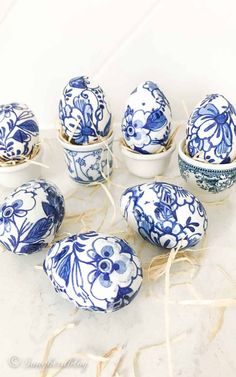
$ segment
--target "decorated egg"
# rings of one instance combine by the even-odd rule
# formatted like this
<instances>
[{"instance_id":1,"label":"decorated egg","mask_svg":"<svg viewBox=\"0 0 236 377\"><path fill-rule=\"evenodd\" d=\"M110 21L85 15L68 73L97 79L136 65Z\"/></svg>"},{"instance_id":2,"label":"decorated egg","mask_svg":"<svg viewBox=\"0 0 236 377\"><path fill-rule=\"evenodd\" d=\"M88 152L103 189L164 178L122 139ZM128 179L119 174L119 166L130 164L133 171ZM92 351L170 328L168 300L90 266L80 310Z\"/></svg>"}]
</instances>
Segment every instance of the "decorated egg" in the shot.
<instances>
[{"instance_id":1,"label":"decorated egg","mask_svg":"<svg viewBox=\"0 0 236 377\"><path fill-rule=\"evenodd\" d=\"M130 95L127 102L122 124L122 131L124 140L127 146L133 150L144 154L155 153L162 147L166 145L170 133L171 121L171 110L169 102L163 93L156 84L151 81L146 81L138 86Z\"/></svg>"},{"instance_id":2,"label":"decorated egg","mask_svg":"<svg viewBox=\"0 0 236 377\"><path fill-rule=\"evenodd\" d=\"M207 227L207 217L205 209L199 200L193 195L182 187L162 182L154 182L139 185L129 188L124 192L121 198L121 207L122 213L129 225L145 239L153 244L166 248L170 248L177 247L181 248L190 247L196 245L205 234Z\"/></svg>"},{"instance_id":3,"label":"decorated egg","mask_svg":"<svg viewBox=\"0 0 236 377\"><path fill-rule=\"evenodd\" d=\"M188 121L187 130L186 145L188 153L190 156L205 162L220 164L228 163L234 160L236 156L236 114L233 106L224 96L217 94L212 94L207 96L201 103L196 106Z\"/></svg>"},{"instance_id":4,"label":"decorated egg","mask_svg":"<svg viewBox=\"0 0 236 377\"><path fill-rule=\"evenodd\" d=\"M18 160L23 158L21 157L29 156L32 152L35 146L39 141L39 130L37 122L33 113L28 107L27 105L16 103L10 103L12 104L4 105L0 106L0 159L6 160Z\"/></svg>"},{"instance_id":5,"label":"decorated egg","mask_svg":"<svg viewBox=\"0 0 236 377\"><path fill-rule=\"evenodd\" d=\"M108 104L105 98L105 95L101 87L91 82L89 78L85 76L82 76L71 79L64 89L62 96L59 103L59 116L62 128L63 135L73 144L84 144L91 143L97 140L101 137L105 137L110 133L111 119L111 115Z\"/></svg>"},{"instance_id":6,"label":"decorated egg","mask_svg":"<svg viewBox=\"0 0 236 377\"><path fill-rule=\"evenodd\" d=\"M58 231L64 217L64 199L58 188L54 185L42 179L30 181L16 188L10 195L6 197L4 202L0 208L0 244L6 249L18 255L29 254L38 251L45 247L53 241L55 235Z\"/></svg>"},{"instance_id":7,"label":"decorated egg","mask_svg":"<svg viewBox=\"0 0 236 377\"><path fill-rule=\"evenodd\" d=\"M77 234L66 238L55 243L49 250L44 262L44 269L56 291L68 300L72 301L79 308L92 311L103 312L111 312L119 309L129 304L137 294L140 288L142 281L142 273L140 262L133 249L123 240L119 238L107 235L101 234L92 231L85 233Z\"/></svg>"}]
</instances>

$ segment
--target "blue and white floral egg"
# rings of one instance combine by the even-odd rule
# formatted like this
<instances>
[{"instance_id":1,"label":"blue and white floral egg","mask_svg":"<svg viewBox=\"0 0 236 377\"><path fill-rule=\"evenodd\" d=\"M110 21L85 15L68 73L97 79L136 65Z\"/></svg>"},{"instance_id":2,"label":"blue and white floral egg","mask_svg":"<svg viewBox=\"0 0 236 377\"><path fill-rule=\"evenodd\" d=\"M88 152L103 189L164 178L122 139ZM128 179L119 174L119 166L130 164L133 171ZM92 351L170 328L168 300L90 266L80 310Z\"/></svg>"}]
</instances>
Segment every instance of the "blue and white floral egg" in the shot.
<instances>
[{"instance_id":1,"label":"blue and white floral egg","mask_svg":"<svg viewBox=\"0 0 236 377\"><path fill-rule=\"evenodd\" d=\"M62 96L59 103L59 116L63 133L72 144L85 144L97 141L101 137L105 137L109 134L111 125L111 115L108 104L106 100L105 95L101 87L91 82L89 78L85 76L82 76L71 79L64 89Z\"/></svg>"},{"instance_id":2,"label":"blue and white floral egg","mask_svg":"<svg viewBox=\"0 0 236 377\"><path fill-rule=\"evenodd\" d=\"M33 113L26 104L12 103L11 104L5 105L0 106L0 158L4 160L15 160L22 159L22 157L29 156L35 146L39 141L39 130L37 122Z\"/></svg>"},{"instance_id":3,"label":"blue and white floral egg","mask_svg":"<svg viewBox=\"0 0 236 377\"><path fill-rule=\"evenodd\" d=\"M165 146L169 137L171 126L171 110L169 102L163 93L156 84L151 81L146 81L138 86L130 95L127 102L122 124L122 131L125 142L132 150L145 154L155 153L163 146Z\"/></svg>"},{"instance_id":4,"label":"blue and white floral egg","mask_svg":"<svg viewBox=\"0 0 236 377\"><path fill-rule=\"evenodd\" d=\"M188 121L186 143L187 150L190 156L200 160L205 161L210 163L223 164L233 161L236 157L236 113L233 106L224 96L217 94L212 94L207 96L201 103L196 106Z\"/></svg>"},{"instance_id":5,"label":"blue and white floral egg","mask_svg":"<svg viewBox=\"0 0 236 377\"><path fill-rule=\"evenodd\" d=\"M182 187L162 182L153 182L139 185L129 188L124 192L121 198L121 207L122 213L129 225L145 239L153 244L166 248L180 247L181 248L190 247L196 245L204 235L206 231L208 222L206 212L200 201L193 195Z\"/></svg>"},{"instance_id":6,"label":"blue and white floral egg","mask_svg":"<svg viewBox=\"0 0 236 377\"><path fill-rule=\"evenodd\" d=\"M123 240L119 238L107 235L101 234L92 231L85 233L77 234L56 242L49 250L44 263L44 269L56 291L68 300L72 301L79 308L92 311L103 312L111 312L119 309L129 304L137 294L140 288L142 281L142 273L140 262L133 249Z\"/></svg>"},{"instance_id":7,"label":"blue and white floral egg","mask_svg":"<svg viewBox=\"0 0 236 377\"><path fill-rule=\"evenodd\" d=\"M58 231L64 217L64 199L58 188L54 185L42 179L30 181L16 188L10 195L6 197L4 202L0 208L0 243L3 247L12 252L19 255L30 254L38 251L45 247L53 241L55 235Z\"/></svg>"}]
</instances>

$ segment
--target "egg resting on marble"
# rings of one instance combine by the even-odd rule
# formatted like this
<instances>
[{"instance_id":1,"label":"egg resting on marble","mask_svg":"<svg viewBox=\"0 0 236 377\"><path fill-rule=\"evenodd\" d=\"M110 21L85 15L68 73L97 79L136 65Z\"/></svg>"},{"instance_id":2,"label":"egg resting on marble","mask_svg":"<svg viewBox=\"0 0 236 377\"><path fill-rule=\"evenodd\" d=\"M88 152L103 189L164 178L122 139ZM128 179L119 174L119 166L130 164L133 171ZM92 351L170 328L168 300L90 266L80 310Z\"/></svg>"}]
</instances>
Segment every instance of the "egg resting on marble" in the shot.
<instances>
[{"instance_id":1,"label":"egg resting on marble","mask_svg":"<svg viewBox=\"0 0 236 377\"><path fill-rule=\"evenodd\" d=\"M205 97L205 99L199 104L196 107L192 113L188 121L186 143L187 150L190 156L203 161L216 164L224 164L232 162L236 156L236 114L233 105L222 95L216 94L212 94Z\"/></svg>"},{"instance_id":2,"label":"egg resting on marble","mask_svg":"<svg viewBox=\"0 0 236 377\"><path fill-rule=\"evenodd\" d=\"M66 299L72 302L78 307L82 309L99 312L111 312L119 309L129 304L137 294L140 288L142 281L142 273L140 262L133 249L123 240L119 238L107 235L101 234L92 231L71 236L57 242L49 250L44 263L44 269L56 291Z\"/></svg>"},{"instance_id":3,"label":"egg resting on marble","mask_svg":"<svg viewBox=\"0 0 236 377\"><path fill-rule=\"evenodd\" d=\"M18 187L10 194L5 198L4 202L0 208L0 244L9 251L19 255L30 254L39 251L53 241L55 235L58 231L64 217L64 199L58 188L53 184L41 179L37 180L32 180Z\"/></svg>"},{"instance_id":4,"label":"egg resting on marble","mask_svg":"<svg viewBox=\"0 0 236 377\"><path fill-rule=\"evenodd\" d=\"M33 112L29 109L27 105L18 103L10 103L12 104L4 105L0 106L0 158L7 161L10 160L18 160L30 155L34 149L35 145L39 143L39 130L37 122Z\"/></svg>"},{"instance_id":5,"label":"egg resting on marble","mask_svg":"<svg viewBox=\"0 0 236 377\"><path fill-rule=\"evenodd\" d=\"M121 211L130 226L142 236L146 240L155 245L167 248L179 247L182 248L191 247L197 244L205 234L208 222L206 212L200 201L192 194L183 188L178 186L163 182L153 182L139 185L129 188L124 192L121 198Z\"/></svg>"},{"instance_id":6,"label":"egg resting on marble","mask_svg":"<svg viewBox=\"0 0 236 377\"><path fill-rule=\"evenodd\" d=\"M93 82L86 76L82 76L71 79L64 89L62 96L59 103L59 116L63 133L69 140L72 144L85 144L95 142L101 137L105 137L109 134L111 125L111 115L105 95L101 87Z\"/></svg>"},{"instance_id":7,"label":"egg resting on marble","mask_svg":"<svg viewBox=\"0 0 236 377\"><path fill-rule=\"evenodd\" d=\"M145 154L149 154L157 152L161 147L166 145L170 134L171 126L171 118L172 118L170 105L167 99L163 93L155 83L151 81L147 81L140 84L130 95L127 102L122 124L122 131L124 140L128 147L137 152Z\"/></svg>"}]
</instances>

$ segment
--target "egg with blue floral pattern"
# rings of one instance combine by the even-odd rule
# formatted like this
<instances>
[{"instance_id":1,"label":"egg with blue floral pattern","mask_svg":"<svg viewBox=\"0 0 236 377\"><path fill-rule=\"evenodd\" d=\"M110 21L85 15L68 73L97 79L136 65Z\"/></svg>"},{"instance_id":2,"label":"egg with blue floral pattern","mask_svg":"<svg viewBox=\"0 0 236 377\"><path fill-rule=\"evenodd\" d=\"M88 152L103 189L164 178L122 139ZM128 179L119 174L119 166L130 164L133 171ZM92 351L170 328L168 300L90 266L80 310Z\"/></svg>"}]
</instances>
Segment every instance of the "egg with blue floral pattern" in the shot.
<instances>
[{"instance_id":1,"label":"egg with blue floral pattern","mask_svg":"<svg viewBox=\"0 0 236 377\"><path fill-rule=\"evenodd\" d=\"M217 164L224 164L232 162L236 157L236 114L235 109L231 103L222 95L218 94L212 94L205 97L203 101L198 104L192 113L188 121L187 129L186 144L188 154L196 159L210 163Z\"/></svg>"},{"instance_id":2,"label":"egg with blue floral pattern","mask_svg":"<svg viewBox=\"0 0 236 377\"><path fill-rule=\"evenodd\" d=\"M39 128L34 113L29 109L27 105L18 103L11 103L9 104L0 106L0 159L5 161L12 160L19 160L30 155L34 149L35 145L39 143Z\"/></svg>"},{"instance_id":3,"label":"egg with blue floral pattern","mask_svg":"<svg viewBox=\"0 0 236 377\"><path fill-rule=\"evenodd\" d=\"M165 248L175 248L173 247L183 248L195 246L202 238L206 231L208 222L206 212L200 201L192 194L183 188L178 186L163 182L154 182L139 185L129 188L124 192L121 198L121 207L122 213L128 224L146 240L155 245Z\"/></svg>"},{"instance_id":4,"label":"egg with blue floral pattern","mask_svg":"<svg viewBox=\"0 0 236 377\"><path fill-rule=\"evenodd\" d=\"M162 91L160 89L153 81L146 81L140 84L130 95L127 102L122 124L122 132L125 143L128 147L137 152L145 154L150 154L158 152L162 147L166 145L170 134L171 126L171 110L169 102Z\"/></svg>"},{"instance_id":5,"label":"egg with blue floral pattern","mask_svg":"<svg viewBox=\"0 0 236 377\"><path fill-rule=\"evenodd\" d=\"M129 304L135 297L139 291L142 281L142 271L140 262L134 251L127 242L117 237L98 233L94 231L77 234L68 237L55 243L49 250L44 262L44 269L52 284L56 292L66 299L70 301L78 307L86 310L106 313L120 309Z\"/></svg>"},{"instance_id":6,"label":"egg with blue floral pattern","mask_svg":"<svg viewBox=\"0 0 236 377\"><path fill-rule=\"evenodd\" d=\"M71 79L64 89L62 96L59 103L59 116L62 128L62 133L70 143L78 145L92 143L96 141L100 138L104 138L109 134L111 126L111 114L103 89L98 85L94 83L86 76L82 76Z\"/></svg>"},{"instance_id":7,"label":"egg with blue floral pattern","mask_svg":"<svg viewBox=\"0 0 236 377\"><path fill-rule=\"evenodd\" d=\"M18 187L10 194L6 198L0 208L0 243L6 250L19 255L30 254L39 251L51 243L60 227L65 213L63 196L58 188L53 184L41 179L37 180L32 180Z\"/></svg>"}]
</instances>

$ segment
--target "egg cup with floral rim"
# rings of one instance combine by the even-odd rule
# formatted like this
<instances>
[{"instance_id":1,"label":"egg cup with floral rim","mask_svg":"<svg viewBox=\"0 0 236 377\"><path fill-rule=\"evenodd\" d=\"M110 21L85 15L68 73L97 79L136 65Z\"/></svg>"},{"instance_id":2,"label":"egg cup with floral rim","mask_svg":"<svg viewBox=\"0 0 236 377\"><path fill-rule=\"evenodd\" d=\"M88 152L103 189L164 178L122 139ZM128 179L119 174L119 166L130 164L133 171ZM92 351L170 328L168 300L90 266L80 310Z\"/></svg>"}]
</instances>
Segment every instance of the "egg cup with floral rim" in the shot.
<instances>
[{"instance_id":1,"label":"egg cup with floral rim","mask_svg":"<svg viewBox=\"0 0 236 377\"><path fill-rule=\"evenodd\" d=\"M113 131L111 131L107 137L101 138L96 142L80 145L76 145L69 142L65 139L59 130L58 139L64 150L65 161L66 163L69 175L73 180L80 184L87 185L93 183L97 183L106 181L108 177L112 174L113 168L113 151L112 153L113 145Z\"/></svg>"},{"instance_id":2,"label":"egg cup with floral rim","mask_svg":"<svg viewBox=\"0 0 236 377\"><path fill-rule=\"evenodd\" d=\"M28 156L24 156L20 159L16 160L10 160L8 161L0 160L0 185L10 188L14 188L21 185L26 182L31 180L40 178L41 174L41 169L43 165L41 162L42 161L43 151L42 145L38 142L33 149L32 153Z\"/></svg>"},{"instance_id":3,"label":"egg cup with floral rim","mask_svg":"<svg viewBox=\"0 0 236 377\"><path fill-rule=\"evenodd\" d=\"M216 202L225 200L231 191L236 180L236 160L226 164L218 164L206 162L203 162L193 157L191 157L187 154L186 145L186 140L184 139L180 141L178 149L178 157L179 169L182 177L187 183L189 189L198 197L202 200L208 202Z\"/></svg>"}]
</instances>

